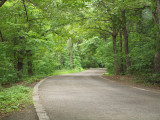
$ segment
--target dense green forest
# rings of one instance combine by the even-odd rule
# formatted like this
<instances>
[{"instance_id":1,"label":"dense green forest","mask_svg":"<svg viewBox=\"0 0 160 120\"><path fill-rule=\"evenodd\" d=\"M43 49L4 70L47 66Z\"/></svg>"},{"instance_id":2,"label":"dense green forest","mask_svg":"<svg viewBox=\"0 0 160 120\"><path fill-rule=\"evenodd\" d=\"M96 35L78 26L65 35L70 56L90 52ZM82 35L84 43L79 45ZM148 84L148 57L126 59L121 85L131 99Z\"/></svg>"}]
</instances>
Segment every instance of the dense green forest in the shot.
<instances>
[{"instance_id":1,"label":"dense green forest","mask_svg":"<svg viewBox=\"0 0 160 120\"><path fill-rule=\"evenodd\" d=\"M18 82L25 79L25 78L37 75L46 75L52 73L57 70L66 69L75 69L105 67L110 74L121 75L134 75L144 79L148 82L155 83L160 83L160 7L160 0L0 0L0 83L5 84Z\"/></svg>"}]
</instances>

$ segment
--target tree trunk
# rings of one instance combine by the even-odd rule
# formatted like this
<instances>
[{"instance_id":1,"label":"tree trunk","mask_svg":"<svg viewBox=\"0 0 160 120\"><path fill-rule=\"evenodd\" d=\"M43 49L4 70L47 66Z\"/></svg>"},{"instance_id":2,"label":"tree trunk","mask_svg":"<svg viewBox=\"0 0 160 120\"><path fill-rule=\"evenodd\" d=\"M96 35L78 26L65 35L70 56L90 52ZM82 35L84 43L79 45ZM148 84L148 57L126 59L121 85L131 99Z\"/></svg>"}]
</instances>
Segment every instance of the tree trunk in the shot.
<instances>
[{"instance_id":1,"label":"tree trunk","mask_svg":"<svg viewBox=\"0 0 160 120\"><path fill-rule=\"evenodd\" d=\"M61 69L62 69L64 65L63 54L61 52Z\"/></svg>"},{"instance_id":2,"label":"tree trunk","mask_svg":"<svg viewBox=\"0 0 160 120\"><path fill-rule=\"evenodd\" d=\"M128 41L128 33L126 25L126 20L125 11L126 10L122 11L122 25L124 40L124 46L126 59L126 63L127 69L129 68L131 64L130 61L128 54L129 54Z\"/></svg>"},{"instance_id":3,"label":"tree trunk","mask_svg":"<svg viewBox=\"0 0 160 120\"><path fill-rule=\"evenodd\" d=\"M28 71L28 75L31 76L33 75L33 68L32 57L33 55L31 50L27 50L26 53L27 51L27 61Z\"/></svg>"},{"instance_id":4,"label":"tree trunk","mask_svg":"<svg viewBox=\"0 0 160 120\"><path fill-rule=\"evenodd\" d=\"M123 57L122 58L123 52L123 45L122 36L122 32L120 32L120 51L121 55L120 58L121 56L120 62L121 66L120 64L120 71L123 75L124 74L124 70Z\"/></svg>"},{"instance_id":5,"label":"tree trunk","mask_svg":"<svg viewBox=\"0 0 160 120\"><path fill-rule=\"evenodd\" d=\"M23 67L24 66L23 61L23 57L21 57L25 54L24 53L23 51L18 51L17 64L17 69L18 73L17 74L19 79L23 78L22 77Z\"/></svg>"},{"instance_id":6,"label":"tree trunk","mask_svg":"<svg viewBox=\"0 0 160 120\"><path fill-rule=\"evenodd\" d=\"M117 53L116 40L117 35L116 30L113 30L113 35L112 36L113 40L113 44L114 58L114 67L115 75L118 75L119 74L118 67Z\"/></svg>"},{"instance_id":7,"label":"tree trunk","mask_svg":"<svg viewBox=\"0 0 160 120\"><path fill-rule=\"evenodd\" d=\"M155 68L155 72L159 74L160 74L160 31L159 33L160 29L160 24L159 26L160 22L160 0L157 0L157 14L158 16L156 21L155 22L157 21L158 27L158 31L157 44L157 50L156 48L157 51L155 55L154 62Z\"/></svg>"},{"instance_id":8,"label":"tree trunk","mask_svg":"<svg viewBox=\"0 0 160 120\"><path fill-rule=\"evenodd\" d=\"M57 52L57 58L56 56L58 65L57 69L60 70L60 62L59 58L60 60L59 56L59 52Z\"/></svg>"},{"instance_id":9,"label":"tree trunk","mask_svg":"<svg viewBox=\"0 0 160 120\"><path fill-rule=\"evenodd\" d=\"M73 54L72 56L73 52L73 44L71 40L70 51L70 55L69 59L70 59L71 68L74 68L73 63Z\"/></svg>"},{"instance_id":10,"label":"tree trunk","mask_svg":"<svg viewBox=\"0 0 160 120\"><path fill-rule=\"evenodd\" d=\"M1 41L4 42L4 40L1 30L0 33Z\"/></svg>"},{"instance_id":11,"label":"tree trunk","mask_svg":"<svg viewBox=\"0 0 160 120\"><path fill-rule=\"evenodd\" d=\"M32 66L33 68L32 59L32 55L33 57L32 52L31 50L28 50L26 51L27 55L27 59L28 71L28 75L31 76L33 75L33 71Z\"/></svg>"},{"instance_id":12,"label":"tree trunk","mask_svg":"<svg viewBox=\"0 0 160 120\"><path fill-rule=\"evenodd\" d=\"M33 53L32 55L32 50L25 50L27 55L27 59L28 71L28 75L31 76L33 75L33 64L32 61L33 63L32 59ZM32 24L29 23L29 18L27 8L25 2L25 0L22 0L23 6L24 6L24 10L26 14L26 23L27 21L29 25L28 29L28 33L30 29ZM23 40L25 38L24 36Z\"/></svg>"},{"instance_id":13,"label":"tree trunk","mask_svg":"<svg viewBox=\"0 0 160 120\"><path fill-rule=\"evenodd\" d=\"M155 67L155 72L159 74L160 74L160 51L158 51L155 55L155 61L154 59Z\"/></svg>"},{"instance_id":14,"label":"tree trunk","mask_svg":"<svg viewBox=\"0 0 160 120\"><path fill-rule=\"evenodd\" d=\"M14 53L14 68L17 73L18 78L21 79L22 78L23 66L24 66L23 61L24 57L23 59L24 53L24 51L20 50L14 50L13 55ZM14 46L15 46L19 44L16 37L15 37L13 41L14 43L13 42Z\"/></svg>"}]
</instances>

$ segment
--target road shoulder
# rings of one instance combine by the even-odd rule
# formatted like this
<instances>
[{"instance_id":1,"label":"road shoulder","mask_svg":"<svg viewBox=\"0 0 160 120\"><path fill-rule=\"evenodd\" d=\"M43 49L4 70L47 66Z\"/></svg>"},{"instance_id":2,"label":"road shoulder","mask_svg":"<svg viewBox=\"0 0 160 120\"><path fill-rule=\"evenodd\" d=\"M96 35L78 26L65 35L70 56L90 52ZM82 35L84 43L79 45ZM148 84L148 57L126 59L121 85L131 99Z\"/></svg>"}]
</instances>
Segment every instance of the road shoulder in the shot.
<instances>
[{"instance_id":1,"label":"road shoulder","mask_svg":"<svg viewBox=\"0 0 160 120\"><path fill-rule=\"evenodd\" d=\"M134 81L131 77L127 76L114 75L106 76L108 75L103 75L99 77L102 77L100 78L106 79L111 81L116 82L120 84L126 85L131 87L137 89L145 91L149 91L158 92L160 93L160 87L159 86L149 85L144 83L140 83L139 81L139 83Z\"/></svg>"}]
</instances>

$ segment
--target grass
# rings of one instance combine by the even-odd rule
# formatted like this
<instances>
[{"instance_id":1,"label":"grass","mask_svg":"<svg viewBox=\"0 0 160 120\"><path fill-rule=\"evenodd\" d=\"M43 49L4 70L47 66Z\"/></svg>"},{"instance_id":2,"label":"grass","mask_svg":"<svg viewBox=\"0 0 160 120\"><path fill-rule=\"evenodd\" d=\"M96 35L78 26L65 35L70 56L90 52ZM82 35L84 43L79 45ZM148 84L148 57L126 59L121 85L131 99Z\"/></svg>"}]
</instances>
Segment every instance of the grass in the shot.
<instances>
[{"instance_id":1,"label":"grass","mask_svg":"<svg viewBox=\"0 0 160 120\"><path fill-rule=\"evenodd\" d=\"M109 76L114 74L108 73L104 73L104 75L109 75Z\"/></svg>"},{"instance_id":2,"label":"grass","mask_svg":"<svg viewBox=\"0 0 160 120\"><path fill-rule=\"evenodd\" d=\"M25 107L26 104L32 104L32 101L30 99L32 96L32 89L27 87L21 86L22 85L18 86L13 86L10 88L5 89L1 90L0 95L0 114L3 114L8 113L14 111L18 111Z\"/></svg>"},{"instance_id":3,"label":"grass","mask_svg":"<svg viewBox=\"0 0 160 120\"><path fill-rule=\"evenodd\" d=\"M24 84L28 84L32 83L36 81L38 81L43 78L51 76L59 75L73 73L84 71L84 69L63 69L61 70L57 70L52 73L48 74L42 74L33 76L29 78L26 78L28 79L24 81Z\"/></svg>"},{"instance_id":4,"label":"grass","mask_svg":"<svg viewBox=\"0 0 160 120\"><path fill-rule=\"evenodd\" d=\"M143 75L139 76L141 75L137 76L135 75L130 76L132 75L113 75L109 73L105 73L104 76L105 76L109 79L123 82L124 83L133 84L131 85L136 85L144 87L157 88L159 89L160 88L160 84L159 80L160 82L160 78L158 75L158 78L155 74L155 76L150 76L145 74L145 76Z\"/></svg>"},{"instance_id":5,"label":"grass","mask_svg":"<svg viewBox=\"0 0 160 120\"><path fill-rule=\"evenodd\" d=\"M11 87L7 88L3 88L0 84L0 116L4 114L9 113L15 111L19 111L26 107L26 105L33 104L32 99L32 88L26 87L27 85L35 82L40 80L41 79L45 77L59 75L63 74L74 73L79 72L84 70L82 69L75 69L69 70L66 69L62 70L58 70L50 74L46 75L45 74L32 76L33 77L28 78L19 84L13 84Z\"/></svg>"}]
</instances>

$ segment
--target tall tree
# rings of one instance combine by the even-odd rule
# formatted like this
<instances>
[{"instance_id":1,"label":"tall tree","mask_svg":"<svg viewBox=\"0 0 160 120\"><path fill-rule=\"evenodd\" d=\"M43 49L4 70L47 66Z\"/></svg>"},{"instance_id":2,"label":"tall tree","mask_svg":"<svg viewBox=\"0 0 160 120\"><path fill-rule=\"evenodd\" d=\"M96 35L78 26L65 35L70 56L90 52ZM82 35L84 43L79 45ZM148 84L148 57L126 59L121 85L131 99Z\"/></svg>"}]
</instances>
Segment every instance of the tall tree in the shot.
<instances>
[{"instance_id":1,"label":"tall tree","mask_svg":"<svg viewBox=\"0 0 160 120\"><path fill-rule=\"evenodd\" d=\"M156 52L154 60L155 68L155 72L160 74L160 0L155 0L157 1L152 0L152 5L153 7L152 12L152 16L157 27L157 32L156 47Z\"/></svg>"},{"instance_id":2,"label":"tall tree","mask_svg":"<svg viewBox=\"0 0 160 120\"><path fill-rule=\"evenodd\" d=\"M122 12L122 27L124 39L124 46L126 59L127 70L129 68L131 63L130 62L129 55L128 57L129 53L128 40L128 31L126 25L127 24L126 17L126 12L124 9Z\"/></svg>"}]
</instances>

